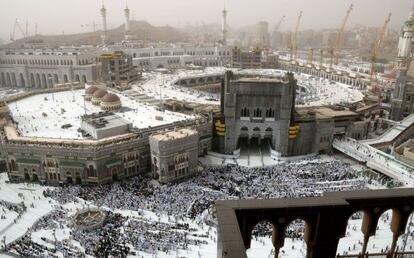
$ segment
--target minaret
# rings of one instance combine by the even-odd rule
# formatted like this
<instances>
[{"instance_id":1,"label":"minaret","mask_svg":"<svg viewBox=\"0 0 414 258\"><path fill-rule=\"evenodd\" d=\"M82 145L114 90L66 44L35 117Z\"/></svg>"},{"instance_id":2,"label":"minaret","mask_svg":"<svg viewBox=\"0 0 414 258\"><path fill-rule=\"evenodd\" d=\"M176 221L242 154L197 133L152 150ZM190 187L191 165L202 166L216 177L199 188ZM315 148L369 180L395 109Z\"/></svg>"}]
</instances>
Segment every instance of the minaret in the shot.
<instances>
[{"instance_id":1,"label":"minaret","mask_svg":"<svg viewBox=\"0 0 414 258\"><path fill-rule=\"evenodd\" d=\"M225 6L224 7L224 8L222 12L222 43L225 47L227 43L227 12Z\"/></svg>"},{"instance_id":2,"label":"minaret","mask_svg":"<svg viewBox=\"0 0 414 258\"><path fill-rule=\"evenodd\" d=\"M102 23L103 27L101 38L102 38L102 45L104 46L106 45L107 37L107 26L106 13L106 9L104 5L104 2L102 2L102 8L100 10L102 19Z\"/></svg>"},{"instance_id":3,"label":"minaret","mask_svg":"<svg viewBox=\"0 0 414 258\"><path fill-rule=\"evenodd\" d=\"M406 102L407 73L410 67L411 59L411 54L413 47L414 25L414 5L408 19L404 24L401 31L401 35L399 39L398 49L397 66L396 82L395 87L392 98L392 102L391 119L395 120L399 120L403 119Z\"/></svg>"},{"instance_id":4,"label":"minaret","mask_svg":"<svg viewBox=\"0 0 414 258\"><path fill-rule=\"evenodd\" d=\"M124 9L125 19L125 35L128 35L130 31L130 11L128 7L128 5L126 2L126 8Z\"/></svg>"}]
</instances>

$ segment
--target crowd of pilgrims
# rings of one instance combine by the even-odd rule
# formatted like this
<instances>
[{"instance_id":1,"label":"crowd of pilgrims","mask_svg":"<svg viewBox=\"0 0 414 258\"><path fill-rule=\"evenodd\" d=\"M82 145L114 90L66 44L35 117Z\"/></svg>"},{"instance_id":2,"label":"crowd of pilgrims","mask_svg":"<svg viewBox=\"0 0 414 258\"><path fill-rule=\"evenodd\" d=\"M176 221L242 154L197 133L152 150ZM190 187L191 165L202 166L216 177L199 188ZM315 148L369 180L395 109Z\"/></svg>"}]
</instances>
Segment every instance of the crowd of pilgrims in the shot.
<instances>
[{"instance_id":1,"label":"crowd of pilgrims","mask_svg":"<svg viewBox=\"0 0 414 258\"><path fill-rule=\"evenodd\" d=\"M20 218L22 214L26 211L27 208L23 202L18 204L9 202L4 200L0 200L0 207L2 207L1 210L2 212L0 216L0 221L5 219L7 218L6 214L10 213L8 212L13 212L17 213L17 218Z\"/></svg>"},{"instance_id":2,"label":"crowd of pilgrims","mask_svg":"<svg viewBox=\"0 0 414 258\"><path fill-rule=\"evenodd\" d=\"M191 178L184 179L180 182L171 183L162 185L148 176L139 176L111 184L92 186L79 186L73 185L46 189L42 195L53 198L61 205L72 202L87 202L105 209L116 210L133 211L141 215L147 212L151 212L158 217L158 221L146 218L138 219L127 214L109 213L108 218L102 228L89 231L82 231L75 228L66 228L70 233L70 239L78 241L87 254L99 257L106 257L110 255L117 257L124 257L137 251L155 254L159 253L176 254L180 250L187 250L194 246L198 246L216 240L214 229L215 221L212 208L215 201L221 199L258 198L289 198L296 197L317 196L327 191L366 189L367 179L358 175L350 165L340 161L328 161L317 158L313 158L304 161L292 163L282 163L276 166L261 168L247 168L235 166L209 167ZM298 238L303 234L300 224L293 223L287 232L287 237ZM37 245L29 239L24 238L17 243L30 243L22 248L13 247L21 254L27 249L29 244ZM258 236L269 234L269 228L259 227L254 235ZM79 249L67 247L66 253L78 254ZM60 228L65 222L59 222L55 227ZM34 257L46 257L46 256L30 254ZM163 216L169 221L160 221ZM47 228L47 225L42 224L42 228ZM200 232L200 228L207 229ZM190 225L186 223L191 221Z\"/></svg>"}]
</instances>

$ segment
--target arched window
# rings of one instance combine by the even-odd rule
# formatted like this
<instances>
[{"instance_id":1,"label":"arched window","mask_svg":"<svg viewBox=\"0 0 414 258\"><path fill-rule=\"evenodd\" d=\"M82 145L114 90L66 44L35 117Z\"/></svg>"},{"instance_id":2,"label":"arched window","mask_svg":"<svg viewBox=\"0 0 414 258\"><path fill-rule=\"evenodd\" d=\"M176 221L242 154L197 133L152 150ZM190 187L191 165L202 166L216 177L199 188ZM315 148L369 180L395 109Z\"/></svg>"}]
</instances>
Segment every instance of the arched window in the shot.
<instances>
[{"instance_id":1,"label":"arched window","mask_svg":"<svg viewBox=\"0 0 414 258\"><path fill-rule=\"evenodd\" d=\"M261 117L262 115L262 110L260 108L256 108L255 110L254 108L253 116L256 117Z\"/></svg>"},{"instance_id":2,"label":"arched window","mask_svg":"<svg viewBox=\"0 0 414 258\"><path fill-rule=\"evenodd\" d=\"M274 117L275 113L274 109L270 108L268 109L266 109L266 116L267 118L271 118Z\"/></svg>"}]
</instances>

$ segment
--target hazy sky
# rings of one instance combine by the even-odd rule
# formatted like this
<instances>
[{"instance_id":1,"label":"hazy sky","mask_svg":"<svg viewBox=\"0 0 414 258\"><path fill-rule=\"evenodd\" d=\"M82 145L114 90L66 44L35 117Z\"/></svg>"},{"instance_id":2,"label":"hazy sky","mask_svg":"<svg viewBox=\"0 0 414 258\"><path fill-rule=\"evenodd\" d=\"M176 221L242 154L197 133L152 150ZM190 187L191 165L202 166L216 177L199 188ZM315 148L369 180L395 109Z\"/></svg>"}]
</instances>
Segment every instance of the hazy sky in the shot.
<instances>
[{"instance_id":1,"label":"hazy sky","mask_svg":"<svg viewBox=\"0 0 414 258\"><path fill-rule=\"evenodd\" d=\"M299 11L303 10L303 16L301 29L319 29L327 27L339 27L350 2L354 4L354 10L350 18L348 26L359 24L374 26L381 26L388 12L392 13L390 27L397 29L408 16L413 4L414 0L226 0L226 6L228 10L228 22L230 26L241 26L253 24L261 20L266 20L272 25L276 23L282 15L286 15L286 19L282 26L283 31L293 29ZM34 32L34 24L38 23L38 31L43 34L55 34L81 32L87 32L87 28L81 28L81 24L100 23L99 10L102 0L0 0L0 38L9 39L13 26L14 21L17 17L23 25L29 19L29 34ZM136 20L145 20L154 25L163 25L168 24L181 27L190 24L221 23L221 12L224 4L224 0L129 0L128 4ZM124 23L123 12L125 5L125 0L105 0L105 4L108 10L107 17L109 27L114 27Z\"/></svg>"}]
</instances>

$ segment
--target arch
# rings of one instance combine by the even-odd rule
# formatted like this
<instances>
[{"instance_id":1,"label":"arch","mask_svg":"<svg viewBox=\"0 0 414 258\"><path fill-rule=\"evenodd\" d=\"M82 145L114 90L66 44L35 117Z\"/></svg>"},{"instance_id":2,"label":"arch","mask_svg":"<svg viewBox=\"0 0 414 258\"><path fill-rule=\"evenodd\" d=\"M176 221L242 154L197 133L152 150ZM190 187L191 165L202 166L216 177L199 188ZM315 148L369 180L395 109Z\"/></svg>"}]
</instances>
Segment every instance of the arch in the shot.
<instances>
[{"instance_id":1,"label":"arch","mask_svg":"<svg viewBox=\"0 0 414 258\"><path fill-rule=\"evenodd\" d=\"M359 243L363 242L364 236L362 230L361 231L363 219L365 212L363 211L357 211L349 216L347 225L345 235L339 240L337 250L337 254L343 255L350 254L359 254L362 250L362 245L354 243Z\"/></svg>"},{"instance_id":2,"label":"arch","mask_svg":"<svg viewBox=\"0 0 414 258\"><path fill-rule=\"evenodd\" d=\"M89 165L88 170L88 177L96 177L96 170L93 165Z\"/></svg>"},{"instance_id":3,"label":"arch","mask_svg":"<svg viewBox=\"0 0 414 258\"><path fill-rule=\"evenodd\" d=\"M390 209L383 212L380 216L377 224L377 228L375 232L375 236L370 237L367 246L367 252L372 253L380 253L389 252L391 248L393 240L392 239L391 222L392 217L396 214L393 214L399 211ZM383 244L386 243L386 246ZM386 248L388 251L385 251Z\"/></svg>"},{"instance_id":4,"label":"arch","mask_svg":"<svg viewBox=\"0 0 414 258\"><path fill-rule=\"evenodd\" d=\"M11 80L10 75L7 71L6 76L6 84L7 86L11 86Z\"/></svg>"},{"instance_id":5,"label":"arch","mask_svg":"<svg viewBox=\"0 0 414 258\"><path fill-rule=\"evenodd\" d=\"M192 79L191 79L189 83L192 85L192 84L196 84L196 80L194 78Z\"/></svg>"},{"instance_id":6,"label":"arch","mask_svg":"<svg viewBox=\"0 0 414 258\"><path fill-rule=\"evenodd\" d=\"M112 179L113 181L117 181L119 180L118 169L117 167L113 167L111 170Z\"/></svg>"},{"instance_id":7,"label":"arch","mask_svg":"<svg viewBox=\"0 0 414 258\"><path fill-rule=\"evenodd\" d=\"M35 87L36 86L34 74L32 72L30 75L30 87Z\"/></svg>"},{"instance_id":8,"label":"arch","mask_svg":"<svg viewBox=\"0 0 414 258\"><path fill-rule=\"evenodd\" d=\"M244 126L240 128L240 135L243 136L248 136L248 130L249 132L248 127Z\"/></svg>"},{"instance_id":9,"label":"arch","mask_svg":"<svg viewBox=\"0 0 414 258\"><path fill-rule=\"evenodd\" d=\"M6 83L4 72L2 72L1 75L1 81L0 82L3 87L4 85L5 87Z\"/></svg>"},{"instance_id":10,"label":"arch","mask_svg":"<svg viewBox=\"0 0 414 258\"><path fill-rule=\"evenodd\" d=\"M255 108L253 111L253 117L262 117L262 110L259 108Z\"/></svg>"},{"instance_id":11,"label":"arch","mask_svg":"<svg viewBox=\"0 0 414 258\"><path fill-rule=\"evenodd\" d=\"M256 133L260 133L260 131L261 131L259 127L255 127L253 130L253 133L258 134Z\"/></svg>"},{"instance_id":12,"label":"arch","mask_svg":"<svg viewBox=\"0 0 414 258\"><path fill-rule=\"evenodd\" d=\"M55 84L59 84L59 79L57 74L54 74L54 82Z\"/></svg>"},{"instance_id":13,"label":"arch","mask_svg":"<svg viewBox=\"0 0 414 258\"><path fill-rule=\"evenodd\" d=\"M78 82L80 82L80 77L78 73L75 77L75 81Z\"/></svg>"},{"instance_id":14,"label":"arch","mask_svg":"<svg viewBox=\"0 0 414 258\"><path fill-rule=\"evenodd\" d=\"M39 88L41 87L41 83L40 76L39 74L36 74L36 87Z\"/></svg>"},{"instance_id":15,"label":"arch","mask_svg":"<svg viewBox=\"0 0 414 258\"><path fill-rule=\"evenodd\" d=\"M87 80L86 75L82 75L82 83L87 83Z\"/></svg>"},{"instance_id":16,"label":"arch","mask_svg":"<svg viewBox=\"0 0 414 258\"><path fill-rule=\"evenodd\" d=\"M12 159L10 162L9 166L11 167L9 168L13 171L16 171L17 170L17 166L15 160Z\"/></svg>"},{"instance_id":17,"label":"arch","mask_svg":"<svg viewBox=\"0 0 414 258\"><path fill-rule=\"evenodd\" d=\"M42 74L41 79L41 86L42 88L46 88L47 86L47 79L45 74Z\"/></svg>"},{"instance_id":18,"label":"arch","mask_svg":"<svg viewBox=\"0 0 414 258\"><path fill-rule=\"evenodd\" d=\"M247 257L251 258L254 257L267 257L274 252L274 248L272 242L272 236L275 229L273 223L267 220L263 220L258 223L252 227L250 235L252 240L251 243L250 248L246 250ZM274 258L274 255L270 256ZM267 242L268 244L264 244Z\"/></svg>"},{"instance_id":19,"label":"arch","mask_svg":"<svg viewBox=\"0 0 414 258\"><path fill-rule=\"evenodd\" d=\"M412 235L414 224L414 210L412 210L410 215L408 217L407 222L405 226L405 230L403 234L398 238L397 244L398 250L400 250L412 252L414 251L414 246L410 244L409 245L410 240L410 236L413 240Z\"/></svg>"},{"instance_id":20,"label":"arch","mask_svg":"<svg viewBox=\"0 0 414 258\"><path fill-rule=\"evenodd\" d=\"M54 84L53 79L53 78L52 74L48 74L47 77L47 83L48 87L53 87L53 82Z\"/></svg>"},{"instance_id":21,"label":"arch","mask_svg":"<svg viewBox=\"0 0 414 258\"><path fill-rule=\"evenodd\" d=\"M284 252L292 254L294 252L300 254L307 254L307 249L305 240L305 236L308 232L307 233L308 223L304 220L299 218L290 222L285 229L284 236L285 236L284 241L284 246L280 250L280 252ZM301 257L301 255L297 256L295 257Z\"/></svg>"},{"instance_id":22,"label":"arch","mask_svg":"<svg viewBox=\"0 0 414 258\"><path fill-rule=\"evenodd\" d=\"M26 87L26 83L24 77L22 73L20 73L19 77L20 77L19 81L20 79L20 86L25 87Z\"/></svg>"},{"instance_id":23,"label":"arch","mask_svg":"<svg viewBox=\"0 0 414 258\"><path fill-rule=\"evenodd\" d=\"M63 81L64 83L68 83L68 76L65 74L63 77Z\"/></svg>"},{"instance_id":24,"label":"arch","mask_svg":"<svg viewBox=\"0 0 414 258\"><path fill-rule=\"evenodd\" d=\"M35 173L33 174L32 175L32 181L35 182L39 181L38 175Z\"/></svg>"}]
</instances>

